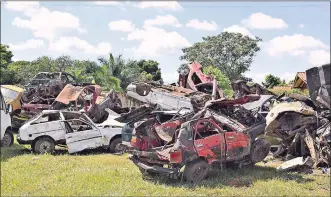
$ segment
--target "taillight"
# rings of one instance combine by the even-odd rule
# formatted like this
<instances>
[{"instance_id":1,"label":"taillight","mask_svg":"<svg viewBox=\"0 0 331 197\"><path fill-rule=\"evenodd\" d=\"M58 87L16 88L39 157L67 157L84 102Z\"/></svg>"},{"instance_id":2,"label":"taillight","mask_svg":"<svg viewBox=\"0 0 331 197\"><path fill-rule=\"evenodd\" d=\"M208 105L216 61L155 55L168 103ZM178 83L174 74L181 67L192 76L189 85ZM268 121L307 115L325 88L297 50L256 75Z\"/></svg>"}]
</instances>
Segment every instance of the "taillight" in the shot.
<instances>
[{"instance_id":1,"label":"taillight","mask_svg":"<svg viewBox=\"0 0 331 197\"><path fill-rule=\"evenodd\" d=\"M135 146L136 144L136 137L132 136L131 143L132 146Z\"/></svg>"},{"instance_id":2,"label":"taillight","mask_svg":"<svg viewBox=\"0 0 331 197\"><path fill-rule=\"evenodd\" d=\"M176 150L178 151L173 151L169 153L170 155L170 163L181 163L182 161L182 151L180 150Z\"/></svg>"}]
</instances>

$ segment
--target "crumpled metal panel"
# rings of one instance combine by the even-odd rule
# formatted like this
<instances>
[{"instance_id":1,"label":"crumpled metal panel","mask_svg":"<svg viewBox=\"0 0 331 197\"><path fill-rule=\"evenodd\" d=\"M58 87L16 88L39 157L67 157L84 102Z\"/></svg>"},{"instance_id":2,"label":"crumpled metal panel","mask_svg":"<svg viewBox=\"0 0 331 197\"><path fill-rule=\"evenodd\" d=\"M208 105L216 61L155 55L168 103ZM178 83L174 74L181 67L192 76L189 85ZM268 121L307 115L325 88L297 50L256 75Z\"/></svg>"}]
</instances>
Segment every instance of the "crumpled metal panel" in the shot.
<instances>
[{"instance_id":1,"label":"crumpled metal panel","mask_svg":"<svg viewBox=\"0 0 331 197\"><path fill-rule=\"evenodd\" d=\"M276 105L271 109L266 118L266 127L265 131L266 133L273 132L277 123L277 118L281 113L288 112L296 112L305 115L316 115L316 112L310 107L306 105L302 102L297 101L295 102L288 102L280 103Z\"/></svg>"},{"instance_id":2,"label":"crumpled metal panel","mask_svg":"<svg viewBox=\"0 0 331 197\"><path fill-rule=\"evenodd\" d=\"M67 84L57 97L55 100L56 101L67 105L68 104L72 101L73 101L77 100L79 96L80 96L83 91L89 88L91 88L91 86L94 86L95 90L94 90L97 94L97 95L101 93L100 88L101 87L97 85L85 86L76 86L69 84Z\"/></svg>"}]
</instances>

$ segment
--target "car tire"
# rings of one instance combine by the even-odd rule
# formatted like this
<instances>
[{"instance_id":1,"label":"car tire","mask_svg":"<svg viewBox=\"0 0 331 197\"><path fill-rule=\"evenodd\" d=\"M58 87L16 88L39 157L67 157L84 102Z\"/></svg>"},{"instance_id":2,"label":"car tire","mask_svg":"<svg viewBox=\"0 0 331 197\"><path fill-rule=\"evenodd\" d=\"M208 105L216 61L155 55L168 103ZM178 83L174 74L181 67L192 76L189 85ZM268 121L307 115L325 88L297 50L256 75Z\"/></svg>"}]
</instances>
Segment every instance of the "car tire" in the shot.
<instances>
[{"instance_id":1,"label":"car tire","mask_svg":"<svg viewBox=\"0 0 331 197\"><path fill-rule=\"evenodd\" d=\"M210 166L206 161L202 160L197 160L190 162L185 166L184 173L183 175L185 180L188 182L194 183L196 184L200 182L204 179L205 179L210 169Z\"/></svg>"},{"instance_id":2,"label":"car tire","mask_svg":"<svg viewBox=\"0 0 331 197\"><path fill-rule=\"evenodd\" d=\"M256 163L260 162L267 157L271 148L271 144L270 143L267 139L263 138L258 138L253 142L250 154L250 158L253 164Z\"/></svg>"},{"instance_id":3,"label":"car tire","mask_svg":"<svg viewBox=\"0 0 331 197\"><path fill-rule=\"evenodd\" d=\"M12 145L13 145L14 141L14 137L12 132L10 131L12 130L7 129L4 135L2 140L1 141L1 147L8 147Z\"/></svg>"},{"instance_id":4,"label":"car tire","mask_svg":"<svg viewBox=\"0 0 331 197\"><path fill-rule=\"evenodd\" d=\"M39 139L33 143L33 150L35 153L42 154L48 153L50 154L54 152L55 148L55 144L53 140L49 138L45 137Z\"/></svg>"},{"instance_id":5,"label":"car tire","mask_svg":"<svg viewBox=\"0 0 331 197\"><path fill-rule=\"evenodd\" d=\"M110 142L109 149L110 153L119 153L123 152L123 149L121 144L122 142L122 138L120 137L118 137L116 138Z\"/></svg>"}]
</instances>

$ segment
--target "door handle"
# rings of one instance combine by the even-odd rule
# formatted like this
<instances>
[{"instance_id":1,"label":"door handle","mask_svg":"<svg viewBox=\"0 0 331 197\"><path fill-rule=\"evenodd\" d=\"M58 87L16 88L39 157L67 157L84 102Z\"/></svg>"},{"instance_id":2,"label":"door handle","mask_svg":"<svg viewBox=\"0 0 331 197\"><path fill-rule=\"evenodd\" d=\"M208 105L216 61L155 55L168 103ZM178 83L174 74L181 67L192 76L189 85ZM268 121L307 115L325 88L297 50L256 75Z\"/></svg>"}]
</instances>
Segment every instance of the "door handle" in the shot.
<instances>
[{"instance_id":1,"label":"door handle","mask_svg":"<svg viewBox=\"0 0 331 197\"><path fill-rule=\"evenodd\" d=\"M202 147L204 145L202 144L198 144L197 147Z\"/></svg>"},{"instance_id":2,"label":"door handle","mask_svg":"<svg viewBox=\"0 0 331 197\"><path fill-rule=\"evenodd\" d=\"M73 137L71 137L71 136L67 138L69 139Z\"/></svg>"},{"instance_id":3,"label":"door handle","mask_svg":"<svg viewBox=\"0 0 331 197\"><path fill-rule=\"evenodd\" d=\"M230 136L226 138L230 139L233 139L235 137L232 136Z\"/></svg>"}]
</instances>

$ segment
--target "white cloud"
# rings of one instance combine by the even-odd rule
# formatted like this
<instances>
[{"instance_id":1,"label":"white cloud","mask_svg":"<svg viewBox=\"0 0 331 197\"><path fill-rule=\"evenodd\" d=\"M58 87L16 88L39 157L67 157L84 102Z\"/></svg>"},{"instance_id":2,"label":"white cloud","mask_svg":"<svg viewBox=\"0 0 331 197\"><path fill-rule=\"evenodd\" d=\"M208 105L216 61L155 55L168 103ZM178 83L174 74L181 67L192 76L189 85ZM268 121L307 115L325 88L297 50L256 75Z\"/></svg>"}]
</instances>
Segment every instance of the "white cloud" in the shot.
<instances>
[{"instance_id":1,"label":"white cloud","mask_svg":"<svg viewBox=\"0 0 331 197\"><path fill-rule=\"evenodd\" d=\"M178 52L179 49L189 46L190 44L187 39L176 32L173 31L169 32L163 29L155 27L147 27L142 29L137 29L132 32L128 35L127 39L131 41L136 40L141 42L139 46L134 51L136 56L152 57L162 55L166 53L171 53Z\"/></svg>"},{"instance_id":2,"label":"white cloud","mask_svg":"<svg viewBox=\"0 0 331 197\"><path fill-rule=\"evenodd\" d=\"M171 10L181 10L182 8L182 6L176 1L143 1L139 3L136 6L142 9L149 8L157 8Z\"/></svg>"},{"instance_id":3,"label":"white cloud","mask_svg":"<svg viewBox=\"0 0 331 197\"><path fill-rule=\"evenodd\" d=\"M260 84L265 80L265 76L271 73L267 72L263 73L256 73L248 72L244 74L246 77L252 78L255 83L259 83Z\"/></svg>"},{"instance_id":4,"label":"white cloud","mask_svg":"<svg viewBox=\"0 0 331 197\"><path fill-rule=\"evenodd\" d=\"M299 54L303 54L303 50L304 51L315 49L328 49L329 47L321 41L311 36L307 36L300 34L295 34L290 36L288 35L276 37L269 41L268 46L268 51L269 55L274 56L285 54L289 54L295 56Z\"/></svg>"},{"instance_id":5,"label":"white cloud","mask_svg":"<svg viewBox=\"0 0 331 197\"><path fill-rule=\"evenodd\" d=\"M34 49L39 48L44 46L44 42L43 40L35 39L30 39L26 41L21 43L15 44L10 43L9 46L12 50L19 50Z\"/></svg>"},{"instance_id":6,"label":"white cloud","mask_svg":"<svg viewBox=\"0 0 331 197\"><path fill-rule=\"evenodd\" d=\"M38 2L6 2L5 7L6 9L14 11L22 12L29 19L23 19L19 17L15 17L12 23L15 27L28 29L32 31L35 37L44 38L51 40L54 39L56 31L72 30L76 30L80 32L86 32L86 29L82 28L79 18L69 13L57 11L51 11L45 7L40 6Z\"/></svg>"},{"instance_id":7,"label":"white cloud","mask_svg":"<svg viewBox=\"0 0 331 197\"><path fill-rule=\"evenodd\" d=\"M285 21L279 18L274 18L268 15L266 15L262 13L252 13L254 14L250 15L248 19L245 19L241 21L243 25L244 25L249 28L254 29L284 29L288 27L288 26L285 22Z\"/></svg>"},{"instance_id":8,"label":"white cloud","mask_svg":"<svg viewBox=\"0 0 331 197\"><path fill-rule=\"evenodd\" d=\"M116 6L123 5L123 3L118 1L95 1L94 3L98 5L109 5Z\"/></svg>"},{"instance_id":9,"label":"white cloud","mask_svg":"<svg viewBox=\"0 0 331 197\"><path fill-rule=\"evenodd\" d=\"M170 73L162 73L162 77L165 83L172 83L177 82L179 74L177 73L179 72L172 72Z\"/></svg>"},{"instance_id":10,"label":"white cloud","mask_svg":"<svg viewBox=\"0 0 331 197\"><path fill-rule=\"evenodd\" d=\"M307 52L303 50L295 50L289 53L294 56L301 56L305 54Z\"/></svg>"},{"instance_id":11,"label":"white cloud","mask_svg":"<svg viewBox=\"0 0 331 197\"><path fill-rule=\"evenodd\" d=\"M242 27L237 25L233 25L231 26L223 29L224 33L225 32L240 33L244 35L244 36L248 36L252 38L256 38L255 37L249 30L244 27Z\"/></svg>"},{"instance_id":12,"label":"white cloud","mask_svg":"<svg viewBox=\"0 0 331 197\"><path fill-rule=\"evenodd\" d=\"M279 76L281 80L285 80L287 82L291 81L292 79L293 81L296 75L296 73L284 72L286 73L283 73Z\"/></svg>"},{"instance_id":13,"label":"white cloud","mask_svg":"<svg viewBox=\"0 0 331 197\"><path fill-rule=\"evenodd\" d=\"M320 66L327 63L330 63L330 52L325 50L313 50L315 51L311 51L309 55L309 62L314 66Z\"/></svg>"},{"instance_id":14,"label":"white cloud","mask_svg":"<svg viewBox=\"0 0 331 197\"><path fill-rule=\"evenodd\" d=\"M214 31L218 29L218 26L216 22L215 21L211 21L209 22L205 20L201 21L200 21L197 19L193 19L187 22L189 23L186 23L186 26L189 27L201 30L212 31Z\"/></svg>"},{"instance_id":15,"label":"white cloud","mask_svg":"<svg viewBox=\"0 0 331 197\"><path fill-rule=\"evenodd\" d=\"M129 32L133 31L135 27L133 23L131 22L133 21L123 20L119 20L115 21L110 21L108 24L109 29L115 31Z\"/></svg>"},{"instance_id":16,"label":"white cloud","mask_svg":"<svg viewBox=\"0 0 331 197\"><path fill-rule=\"evenodd\" d=\"M18 58L12 57L12 61L16 62L14 61L20 61Z\"/></svg>"},{"instance_id":17,"label":"white cloud","mask_svg":"<svg viewBox=\"0 0 331 197\"><path fill-rule=\"evenodd\" d=\"M91 44L84 40L80 39L76 37L61 37L61 38L55 41L50 43L49 49L53 51L60 52L68 52L72 50L77 50L84 53L89 53L93 54L102 55L108 54L111 50L111 45L108 43L102 42L95 46Z\"/></svg>"},{"instance_id":18,"label":"white cloud","mask_svg":"<svg viewBox=\"0 0 331 197\"><path fill-rule=\"evenodd\" d=\"M154 26L171 25L176 27L180 27L182 26L179 22L177 18L171 15L169 15L159 16L159 15L155 17L157 18L145 20L144 23L144 27L153 26Z\"/></svg>"},{"instance_id":19,"label":"white cloud","mask_svg":"<svg viewBox=\"0 0 331 197\"><path fill-rule=\"evenodd\" d=\"M304 28L305 27L304 24L299 24L298 27L300 28Z\"/></svg>"}]
</instances>

